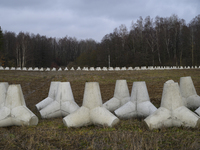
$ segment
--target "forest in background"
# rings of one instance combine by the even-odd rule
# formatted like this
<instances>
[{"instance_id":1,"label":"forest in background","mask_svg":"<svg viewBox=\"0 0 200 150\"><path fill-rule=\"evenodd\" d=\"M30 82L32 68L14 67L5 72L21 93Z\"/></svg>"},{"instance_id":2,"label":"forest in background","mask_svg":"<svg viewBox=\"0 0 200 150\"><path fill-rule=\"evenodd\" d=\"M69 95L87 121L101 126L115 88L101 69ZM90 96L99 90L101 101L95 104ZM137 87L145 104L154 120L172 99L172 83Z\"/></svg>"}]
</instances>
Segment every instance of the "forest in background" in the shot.
<instances>
[{"instance_id":1,"label":"forest in background","mask_svg":"<svg viewBox=\"0 0 200 150\"><path fill-rule=\"evenodd\" d=\"M136 22L132 22L130 30L123 24L113 30L113 32L106 34L99 43L92 39L78 40L74 37L70 37L66 36L63 38L48 37L37 34L37 35L26 32L15 33L10 31L2 31L0 26L0 66L17 67L78 67L76 66L84 67L109 67L109 63L111 67L120 67L153 66L200 66L200 15L196 16L187 24L184 19L179 18L178 16L174 14L169 17L158 17L152 18L148 16L145 18L139 17Z\"/></svg>"}]
</instances>

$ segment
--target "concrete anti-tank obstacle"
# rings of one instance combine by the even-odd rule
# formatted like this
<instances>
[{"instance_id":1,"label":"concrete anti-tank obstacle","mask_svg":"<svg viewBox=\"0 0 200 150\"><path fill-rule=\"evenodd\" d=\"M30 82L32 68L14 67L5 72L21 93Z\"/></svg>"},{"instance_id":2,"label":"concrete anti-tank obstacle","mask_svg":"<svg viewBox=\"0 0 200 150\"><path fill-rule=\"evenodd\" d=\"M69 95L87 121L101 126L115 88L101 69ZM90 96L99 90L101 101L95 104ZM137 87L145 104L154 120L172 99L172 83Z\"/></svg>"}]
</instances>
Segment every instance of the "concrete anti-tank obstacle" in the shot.
<instances>
[{"instance_id":1,"label":"concrete anti-tank obstacle","mask_svg":"<svg viewBox=\"0 0 200 150\"><path fill-rule=\"evenodd\" d=\"M19 125L25 125L29 126L36 125L38 124L38 120L37 116L30 111L26 106L23 94L21 88L22 87L18 84L19 85L9 85L7 91L6 98L3 107L0 108L0 127L3 127L15 125L21 126Z\"/></svg>"},{"instance_id":2,"label":"concrete anti-tank obstacle","mask_svg":"<svg viewBox=\"0 0 200 150\"><path fill-rule=\"evenodd\" d=\"M50 68L46 68L45 72L46 71L51 71Z\"/></svg>"},{"instance_id":3,"label":"concrete anti-tank obstacle","mask_svg":"<svg viewBox=\"0 0 200 150\"><path fill-rule=\"evenodd\" d=\"M127 71L128 70L133 70L133 67L128 67Z\"/></svg>"},{"instance_id":4,"label":"concrete anti-tank obstacle","mask_svg":"<svg viewBox=\"0 0 200 150\"><path fill-rule=\"evenodd\" d=\"M35 105L38 110L39 111L54 101L56 97L57 91L58 93L58 89L60 82L58 81L52 81L50 85L49 94L48 92L48 97L43 100Z\"/></svg>"},{"instance_id":5,"label":"concrete anti-tank obstacle","mask_svg":"<svg viewBox=\"0 0 200 150\"><path fill-rule=\"evenodd\" d=\"M193 83L192 78L189 76L185 77L181 77L180 80L180 89L182 97L186 107L191 108L198 108L200 105L200 96L197 95L196 90Z\"/></svg>"},{"instance_id":6,"label":"concrete anti-tank obstacle","mask_svg":"<svg viewBox=\"0 0 200 150\"><path fill-rule=\"evenodd\" d=\"M157 109L150 101L149 95L147 90L146 83L143 81L139 81L137 82L133 82L132 90L131 94L131 98L130 101L125 104L119 108L114 111L117 116L122 119L127 119L135 117L146 117L153 113L153 112L157 110Z\"/></svg>"},{"instance_id":7,"label":"concrete anti-tank obstacle","mask_svg":"<svg viewBox=\"0 0 200 150\"><path fill-rule=\"evenodd\" d=\"M64 124L68 127L78 127L85 126L93 124L98 125L103 125L111 127L118 123L119 121L119 119L105 108L103 107L102 106L102 100L100 91L99 84L98 82L87 82L85 85L84 95L83 99L83 103L81 107L74 112L64 118L63 119Z\"/></svg>"},{"instance_id":8,"label":"concrete anti-tank obstacle","mask_svg":"<svg viewBox=\"0 0 200 150\"><path fill-rule=\"evenodd\" d=\"M164 84L164 85L161 102L161 107L156 111L145 119L144 121L149 129L151 130L153 129L165 127L180 126L190 127L195 128L200 126L200 118L196 114L191 111L186 107L185 107L180 93L180 89L177 83L172 80L170 80L165 83Z\"/></svg>"},{"instance_id":9,"label":"concrete anti-tank obstacle","mask_svg":"<svg viewBox=\"0 0 200 150\"><path fill-rule=\"evenodd\" d=\"M112 112L113 112L120 107L129 101L130 101L130 96L128 87L127 82L126 80L117 80L115 86L114 97L109 100L103 104L103 108L104 107L108 110Z\"/></svg>"},{"instance_id":10,"label":"concrete anti-tank obstacle","mask_svg":"<svg viewBox=\"0 0 200 150\"><path fill-rule=\"evenodd\" d=\"M62 82L58 83L58 89L53 89L56 91L57 91L55 98L56 99L49 104L43 108L39 111L41 115L42 118L47 118L62 117L66 116L71 113L78 109L79 107L74 100L73 94L71 89L70 82Z\"/></svg>"},{"instance_id":11,"label":"concrete anti-tank obstacle","mask_svg":"<svg viewBox=\"0 0 200 150\"><path fill-rule=\"evenodd\" d=\"M61 66L58 70L58 71L62 71L62 70Z\"/></svg>"}]
</instances>

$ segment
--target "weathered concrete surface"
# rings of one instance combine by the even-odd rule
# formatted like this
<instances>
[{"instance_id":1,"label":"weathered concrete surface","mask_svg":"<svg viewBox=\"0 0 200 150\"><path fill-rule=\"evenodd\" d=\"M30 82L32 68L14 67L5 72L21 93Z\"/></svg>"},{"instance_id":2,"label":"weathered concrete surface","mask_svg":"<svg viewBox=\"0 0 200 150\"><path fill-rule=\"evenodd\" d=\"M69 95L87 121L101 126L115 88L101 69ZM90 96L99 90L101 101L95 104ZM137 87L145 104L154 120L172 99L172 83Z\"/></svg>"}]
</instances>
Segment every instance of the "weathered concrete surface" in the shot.
<instances>
[{"instance_id":1,"label":"weathered concrete surface","mask_svg":"<svg viewBox=\"0 0 200 150\"><path fill-rule=\"evenodd\" d=\"M185 77L181 77L180 80L180 89L182 97L183 97L184 105L189 108L198 108L200 105L200 96L197 95L196 90L193 83L192 78L189 76Z\"/></svg>"},{"instance_id":2,"label":"weathered concrete surface","mask_svg":"<svg viewBox=\"0 0 200 150\"><path fill-rule=\"evenodd\" d=\"M126 103L130 101L130 96L127 83L126 80L117 80L116 82L114 94L114 97L109 100L103 104L103 108L104 107L108 110L112 112L113 112L120 107Z\"/></svg>"},{"instance_id":3,"label":"weathered concrete surface","mask_svg":"<svg viewBox=\"0 0 200 150\"><path fill-rule=\"evenodd\" d=\"M61 82L57 81L59 82L52 81L54 82L51 82L49 91L48 95L49 96L37 104L35 105L38 110L39 111L54 101L56 97L56 95L58 91L59 83Z\"/></svg>"},{"instance_id":4,"label":"weathered concrete surface","mask_svg":"<svg viewBox=\"0 0 200 150\"><path fill-rule=\"evenodd\" d=\"M8 88L5 101L3 107L0 108L0 127L10 126L15 125L27 125L29 126L38 124L38 119L26 106L23 94L20 85L10 85Z\"/></svg>"},{"instance_id":5,"label":"weathered concrete surface","mask_svg":"<svg viewBox=\"0 0 200 150\"><path fill-rule=\"evenodd\" d=\"M78 127L85 126L93 124L98 125L103 125L111 127L118 123L119 121L119 119L106 109L103 107L102 106L102 100L100 91L99 84L98 82L87 82L85 85L84 95L83 100L83 105L78 109L74 112L64 118L63 119L64 124L68 127Z\"/></svg>"},{"instance_id":6,"label":"weathered concrete surface","mask_svg":"<svg viewBox=\"0 0 200 150\"><path fill-rule=\"evenodd\" d=\"M151 130L152 129L166 127L178 126L194 127L192 128L199 127L200 125L200 118L194 113L184 106L184 101L183 103L182 97L180 93L180 89L178 85L178 83L176 83L172 80L168 80L164 85L162 96L161 105L161 107L156 111L145 119L144 121L149 129Z\"/></svg>"},{"instance_id":7,"label":"weathered concrete surface","mask_svg":"<svg viewBox=\"0 0 200 150\"><path fill-rule=\"evenodd\" d=\"M132 88L131 96L131 100L127 103L122 106L116 110L115 109L115 113L119 118L123 119L127 119L137 117L146 117L153 113L153 112L157 110L157 109L150 101L150 100L147 89L146 84L144 81L139 81L141 82L134 82Z\"/></svg>"},{"instance_id":8,"label":"weathered concrete surface","mask_svg":"<svg viewBox=\"0 0 200 150\"><path fill-rule=\"evenodd\" d=\"M55 82L55 87L53 88L52 89L53 92L50 93L53 94L49 96L54 97L55 97L55 100L54 100L46 106L39 111L41 115L42 118L50 118L59 117L63 117L70 114L71 113L78 109L79 107L76 103L74 99L73 94L71 88L71 86L69 82L57 82L56 84Z\"/></svg>"},{"instance_id":9,"label":"weathered concrete surface","mask_svg":"<svg viewBox=\"0 0 200 150\"><path fill-rule=\"evenodd\" d=\"M0 108L4 106L4 103L6 99L7 90L9 85L8 82L0 82Z\"/></svg>"}]
</instances>

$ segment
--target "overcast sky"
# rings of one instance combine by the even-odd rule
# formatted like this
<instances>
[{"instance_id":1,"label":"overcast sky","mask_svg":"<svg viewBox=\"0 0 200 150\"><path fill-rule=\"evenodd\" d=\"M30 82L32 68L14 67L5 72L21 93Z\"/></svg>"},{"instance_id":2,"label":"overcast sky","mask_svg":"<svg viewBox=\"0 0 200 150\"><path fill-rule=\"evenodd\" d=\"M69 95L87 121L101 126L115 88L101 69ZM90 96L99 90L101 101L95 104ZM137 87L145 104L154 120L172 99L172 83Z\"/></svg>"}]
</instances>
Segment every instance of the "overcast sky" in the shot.
<instances>
[{"instance_id":1,"label":"overcast sky","mask_svg":"<svg viewBox=\"0 0 200 150\"><path fill-rule=\"evenodd\" d=\"M108 34L113 32L114 28L118 28L121 24L125 24L129 31L132 21L136 22L137 18L138 20L141 15L144 18L148 16L155 18L156 16L165 17L169 17L173 14L177 14L179 18L187 20L186 21L187 24L195 17L200 13L200 0L0 0L0 25L2 30L5 31L5 30L15 32L17 35L20 31L43 35L45 35L48 37L54 37L61 38L66 36L75 37L79 40L84 39L89 39L91 38L98 42L100 42L104 35Z\"/></svg>"}]
</instances>

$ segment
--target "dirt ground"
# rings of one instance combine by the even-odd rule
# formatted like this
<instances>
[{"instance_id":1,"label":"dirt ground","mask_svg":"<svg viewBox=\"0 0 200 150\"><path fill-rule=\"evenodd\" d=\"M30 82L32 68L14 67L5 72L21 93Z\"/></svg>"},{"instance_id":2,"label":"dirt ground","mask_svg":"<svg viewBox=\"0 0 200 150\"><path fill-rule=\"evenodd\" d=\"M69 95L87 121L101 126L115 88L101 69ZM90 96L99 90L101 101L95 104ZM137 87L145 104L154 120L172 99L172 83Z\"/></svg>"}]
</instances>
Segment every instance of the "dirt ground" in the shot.
<instances>
[{"instance_id":1,"label":"dirt ground","mask_svg":"<svg viewBox=\"0 0 200 150\"><path fill-rule=\"evenodd\" d=\"M160 105L162 94L163 86L166 81L171 79L179 83L180 77L187 76L191 76L197 92L200 96L200 69L184 69L182 70L151 70L129 71L53 71L49 72L21 71L0 71L0 82L7 82L10 84L20 84L23 92L27 107L39 118L39 122L37 126L31 127L22 126L24 127L13 126L0 128L0 149L189 149L200 149L200 130L181 127L180 128L176 127L159 129L150 131L146 129L142 123L144 118L125 120L121 120L119 124L112 128L93 126L78 128L69 128L65 127L62 121L62 118L48 119L41 119L40 115L35 106L39 102L47 97L51 81L57 81L70 82L72 90L75 100L79 106L81 106L83 97L85 82L99 82L103 103L113 97L116 80L122 79L126 79L127 81L130 93L131 93L132 85L134 81L145 81L147 86L151 102L158 108Z\"/></svg>"}]
</instances>

